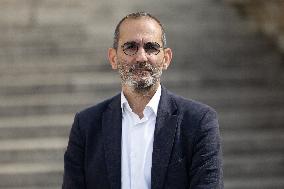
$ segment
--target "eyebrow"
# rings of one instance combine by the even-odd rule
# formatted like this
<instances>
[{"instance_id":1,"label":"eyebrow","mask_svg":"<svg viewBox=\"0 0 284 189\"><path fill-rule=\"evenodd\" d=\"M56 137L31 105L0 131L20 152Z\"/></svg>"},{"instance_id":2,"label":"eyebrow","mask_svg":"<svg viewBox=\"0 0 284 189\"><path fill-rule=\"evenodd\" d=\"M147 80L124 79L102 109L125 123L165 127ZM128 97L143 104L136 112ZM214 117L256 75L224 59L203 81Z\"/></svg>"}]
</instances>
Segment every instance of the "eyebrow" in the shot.
<instances>
[{"instance_id":1,"label":"eyebrow","mask_svg":"<svg viewBox=\"0 0 284 189\"><path fill-rule=\"evenodd\" d=\"M122 45L127 44L131 44L135 43L136 44L141 44L135 41L128 41L126 42ZM157 44L160 45L158 42L154 41L149 41L145 43L142 44L144 45L149 43L153 44Z\"/></svg>"},{"instance_id":2,"label":"eyebrow","mask_svg":"<svg viewBox=\"0 0 284 189\"><path fill-rule=\"evenodd\" d=\"M130 40L132 41L127 41L123 44L130 43L135 43L139 44L140 43L134 40Z\"/></svg>"},{"instance_id":3,"label":"eyebrow","mask_svg":"<svg viewBox=\"0 0 284 189\"><path fill-rule=\"evenodd\" d=\"M131 44L135 43L136 44L140 44L134 41L128 41L123 44Z\"/></svg>"}]
</instances>

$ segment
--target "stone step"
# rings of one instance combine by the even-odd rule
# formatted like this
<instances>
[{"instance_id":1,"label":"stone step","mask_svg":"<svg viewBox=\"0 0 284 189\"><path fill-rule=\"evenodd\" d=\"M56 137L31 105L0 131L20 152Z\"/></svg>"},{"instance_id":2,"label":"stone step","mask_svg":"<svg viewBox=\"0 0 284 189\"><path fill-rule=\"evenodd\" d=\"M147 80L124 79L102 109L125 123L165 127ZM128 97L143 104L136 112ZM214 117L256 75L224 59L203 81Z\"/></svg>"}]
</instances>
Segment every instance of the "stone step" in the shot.
<instances>
[{"instance_id":1,"label":"stone step","mask_svg":"<svg viewBox=\"0 0 284 189\"><path fill-rule=\"evenodd\" d=\"M112 46L112 34L106 39L106 35L103 33L100 34L94 33L95 37L92 37L91 34L87 34L86 31L77 29L81 27L77 26L68 28L58 29L58 31L52 31L49 26L38 31L28 30L29 34L24 34L27 32L20 32L21 34L14 33L14 30L6 32L11 34L7 36L3 35L3 39L0 38L0 60L7 59L9 61L15 57L21 59L26 57L30 58L31 57L39 58L42 56L47 56L51 57L59 55L71 56L75 54L81 55L81 56L86 54L86 51L90 56L91 52L95 57L104 55L106 57L107 53L107 49ZM68 30L79 30L79 31L73 33ZM64 31L64 29L68 31Z\"/></svg>"},{"instance_id":2,"label":"stone step","mask_svg":"<svg viewBox=\"0 0 284 189\"><path fill-rule=\"evenodd\" d=\"M184 36L184 38L180 38L177 36L175 36L176 40L174 41L177 47L186 49L190 52L200 50L204 53L211 53L215 52L219 54L223 52L223 56L225 56L229 53L242 54L248 53L252 55L263 55L259 52L272 53L276 49L275 45L270 40L266 39L262 36L255 36L247 34L246 36L235 36L234 37L235 33L228 33L224 35L226 36L221 35L223 30L219 31L211 32L207 25L202 32L202 28L198 27L196 29L197 31L183 31L183 29L178 30L177 33ZM191 30L191 28L186 29Z\"/></svg>"},{"instance_id":3,"label":"stone step","mask_svg":"<svg viewBox=\"0 0 284 189\"><path fill-rule=\"evenodd\" d=\"M42 74L51 73L56 73L61 74L59 73L79 72L77 73L91 71L98 72L102 70L106 70L111 71L110 63L105 62L105 64L102 62L107 61L105 56L94 56L86 53L85 55L81 54L77 54L68 56L46 57L40 57L30 58L26 60L7 60L0 64L0 72L2 76L7 75L12 75L16 76L23 75L35 74L44 73Z\"/></svg>"},{"instance_id":4,"label":"stone step","mask_svg":"<svg viewBox=\"0 0 284 189\"><path fill-rule=\"evenodd\" d=\"M114 74L114 72L108 72L104 73L98 72L99 73L93 72L87 72L83 73L64 73L60 74L52 73L47 73L43 74L41 73L37 74L37 73L27 75L23 75L9 76L10 75L5 76L1 76L0 87L25 87L39 85L68 85L69 83L80 84L82 83L80 82L97 83L103 83L107 84L109 83L113 83L117 84L118 83L117 78L118 78L118 74Z\"/></svg>"},{"instance_id":5,"label":"stone step","mask_svg":"<svg viewBox=\"0 0 284 189\"><path fill-rule=\"evenodd\" d=\"M280 109L284 107L283 101L284 101L282 92L276 90L270 89L272 90L266 89L252 88L247 90L235 89L224 90L216 89L211 90L203 89L196 90L176 89L172 88L176 93L187 98L197 100L207 104L213 107L219 111L223 112L229 109L234 110L238 113L242 109L246 109L246 113L250 111L252 112L256 109Z\"/></svg>"},{"instance_id":6,"label":"stone step","mask_svg":"<svg viewBox=\"0 0 284 189\"><path fill-rule=\"evenodd\" d=\"M1 57L28 56L34 55L38 56L42 55L47 54L51 56L61 53L65 54L67 52L71 53L74 52L78 52L83 51L80 49L87 49L90 51L93 45L88 43L88 37L81 31L71 33L57 32L48 32L48 27L45 32L38 32L41 34L34 34L34 36L30 34L28 35L23 34L19 35L12 32L11 36L3 36L4 40L0 38L1 46L0 55ZM32 30L28 32L33 33ZM63 33L60 35L57 33ZM19 37L13 37L17 35Z\"/></svg>"},{"instance_id":7,"label":"stone step","mask_svg":"<svg viewBox=\"0 0 284 189\"><path fill-rule=\"evenodd\" d=\"M15 139L0 140L1 145L0 147L0 151L3 152L12 151L19 150L17 151L32 150L41 150L58 149L62 149L66 147L67 145L67 137L63 138L61 137L45 138L41 137L43 138L27 139L21 139L13 140Z\"/></svg>"},{"instance_id":8,"label":"stone step","mask_svg":"<svg viewBox=\"0 0 284 189\"><path fill-rule=\"evenodd\" d=\"M55 162L59 165L63 166L63 159L64 153L66 149L68 140L67 141L67 137L52 137L46 138L43 137L39 138L35 138L15 139L11 139L1 140L0 142L2 146L0 148L1 155L0 160L0 164L7 164L28 163L34 163L51 164ZM6 169L1 169L4 167L0 167L0 174L5 174ZM14 170L16 174L18 170ZM9 173L11 172L7 172L7 174ZM24 170L21 171L24 172Z\"/></svg>"},{"instance_id":9,"label":"stone step","mask_svg":"<svg viewBox=\"0 0 284 189\"><path fill-rule=\"evenodd\" d=\"M47 6L58 7L77 7L83 4L84 1L80 2L79 2L75 0L62 0L59 2L55 0L42 0L41 3L41 5ZM16 0L1 0L0 4L3 9L6 8L12 8L16 10L17 10L21 7L25 5L27 5L32 4L30 0L23 0L20 2L19 2Z\"/></svg>"},{"instance_id":10,"label":"stone step","mask_svg":"<svg viewBox=\"0 0 284 189\"><path fill-rule=\"evenodd\" d=\"M33 138L37 138L44 137L42 138L53 137L65 137L69 136L70 129L73 122L74 114L66 114L44 115L35 115L23 116L8 118L1 118L0 131L0 140L9 139Z\"/></svg>"},{"instance_id":11,"label":"stone step","mask_svg":"<svg viewBox=\"0 0 284 189\"><path fill-rule=\"evenodd\" d=\"M262 178L264 177L257 178L259 177L251 178L240 178L226 179L225 182L225 188L228 189L283 189L284 187L284 183L283 176L279 176L281 177L268 177Z\"/></svg>"},{"instance_id":12,"label":"stone step","mask_svg":"<svg viewBox=\"0 0 284 189\"><path fill-rule=\"evenodd\" d=\"M50 183L49 186L30 186L26 187L26 186L10 187L9 186L7 187L2 187L2 189L57 189L61 187L61 184L57 184L56 186L56 184L52 186Z\"/></svg>"},{"instance_id":13,"label":"stone step","mask_svg":"<svg viewBox=\"0 0 284 189\"><path fill-rule=\"evenodd\" d=\"M16 164L1 164L0 167L0 188L11 187L43 187L58 186L62 183L63 173L63 164L61 163L49 163L45 164L39 163L20 163Z\"/></svg>"},{"instance_id":14,"label":"stone step","mask_svg":"<svg viewBox=\"0 0 284 189\"><path fill-rule=\"evenodd\" d=\"M264 53L260 56L261 55L252 56L249 52L245 52L242 54L238 54L238 56L233 52L229 53L225 55L220 52L204 53L204 49L201 49L193 51L184 52L184 49L174 49L174 58L172 66L174 66L185 69L189 68L192 66L198 67L202 70L208 68L210 69L212 64L212 67L221 69L224 68L230 68L234 69L237 68L241 68L249 70L253 70L255 68L260 67L267 71L272 70L278 69L278 72L283 72L281 68L282 61L280 56L274 53Z\"/></svg>"},{"instance_id":15,"label":"stone step","mask_svg":"<svg viewBox=\"0 0 284 189\"><path fill-rule=\"evenodd\" d=\"M3 77L7 75L14 76L20 75L39 74L55 73L70 72L77 72L79 73L87 70L92 71L97 71L106 70L110 71L111 69L110 65L107 60L107 56L105 54L106 51L102 49L96 49L92 50L88 49L82 49L74 53L71 51L69 52L49 54L19 55L11 56L6 55L4 56L0 56L0 77Z\"/></svg>"},{"instance_id":16,"label":"stone step","mask_svg":"<svg viewBox=\"0 0 284 189\"><path fill-rule=\"evenodd\" d=\"M200 12L199 14L195 12L192 14L189 12L187 12L176 15L177 17L180 16L180 19L185 21L183 22L176 22L176 19L168 19L164 21L166 26L166 31L170 36L174 36L178 38L178 35L174 34L183 34L183 37L198 36L202 39L203 37L214 36L218 37L223 36L225 40L226 38L234 39L236 38L245 39L248 37L254 38L258 35L254 32L250 31L247 23L238 16L234 10L226 8L222 10L218 10L220 14L212 14L206 18L202 18L205 12ZM224 17L224 12L226 12L226 17ZM218 17L218 19L211 19L215 17ZM177 6L181 6L179 4L175 3ZM162 18L167 17L164 14ZM263 38L259 40L265 40Z\"/></svg>"},{"instance_id":17,"label":"stone step","mask_svg":"<svg viewBox=\"0 0 284 189\"><path fill-rule=\"evenodd\" d=\"M120 84L118 85L116 84L114 85L110 83L108 84L102 84L104 83L98 84L85 84L81 83L78 85L76 84L78 81L75 82L70 80L70 83L66 82L66 84L48 85L44 84L45 85L34 85L19 87L21 86L15 87L0 87L0 96L5 96L9 95L14 96L20 95L35 94L50 94L65 93L69 93L69 94L81 92L93 93L97 94L101 92L111 93L112 95L117 93L122 90L121 89Z\"/></svg>"},{"instance_id":18,"label":"stone step","mask_svg":"<svg viewBox=\"0 0 284 189\"><path fill-rule=\"evenodd\" d=\"M157 1L153 2L148 0L148 1L139 2L135 2L136 8L138 10L145 10L151 12L155 15L160 18L164 18L163 23L168 21L170 20L174 20L173 18L182 22L188 21L184 18L187 18L190 20L193 16L196 20L200 21L205 20L213 20L215 21L220 19L224 17L224 13L230 13L228 7L226 7L220 2L218 2L210 0L205 0L201 2L196 1L194 0L188 1L182 0L177 2L169 1ZM177 10L179 14L174 14ZM164 2L161 6L160 2ZM150 4L151 2L151 6L147 6ZM169 14L164 14L166 12ZM124 5L123 3L122 6ZM117 5L120 6L122 5Z\"/></svg>"},{"instance_id":19,"label":"stone step","mask_svg":"<svg viewBox=\"0 0 284 189\"><path fill-rule=\"evenodd\" d=\"M247 55L253 56L252 57L256 55L260 56L265 53L266 54L272 53L275 48L270 41L263 40L259 40L259 38L247 38L242 40L242 38L233 38L225 40L220 40L223 38L221 37L215 37L210 36L206 37L202 37L204 38L202 39L197 40L198 38L189 39L190 43L195 49L195 50L188 49L192 52L199 50L206 55L213 55L218 56L222 54L222 56L233 56L237 54L240 56Z\"/></svg>"},{"instance_id":20,"label":"stone step","mask_svg":"<svg viewBox=\"0 0 284 189\"><path fill-rule=\"evenodd\" d=\"M14 25L25 26L29 25L30 21L30 1L28 0L24 0L20 2L19 2L15 0L2 0L0 3L0 22L1 26L10 25ZM17 4L19 8L15 8L14 5Z\"/></svg>"},{"instance_id":21,"label":"stone step","mask_svg":"<svg viewBox=\"0 0 284 189\"><path fill-rule=\"evenodd\" d=\"M4 2L1 2L1 15L4 19L0 20L1 25L19 25L30 26L31 22L36 23L45 24L57 22L62 23L75 23L73 24L79 23L85 20L86 15L81 13L85 10L81 10L81 3L74 1L66 1L63 3L58 2L53 4L53 6L49 3L43 3L46 1L31 1L25 0L20 3L14 0L11 0L8 4L7 0L4 0ZM25 19L23 20L27 22L22 23L15 18ZM26 11L23 13L21 12Z\"/></svg>"},{"instance_id":22,"label":"stone step","mask_svg":"<svg viewBox=\"0 0 284 189\"><path fill-rule=\"evenodd\" d=\"M69 136L70 128L71 130L72 121L74 119L67 120L71 123L62 125L58 124L50 125L43 124L45 125L38 124L40 125L34 127L29 125L23 124L26 127L21 126L17 127L10 127L12 128L6 127L1 127L0 130L1 131L0 138L1 140L8 139L12 139L31 138L52 137L65 137ZM43 123L46 120L42 120ZM57 121L56 119L55 122Z\"/></svg>"},{"instance_id":23,"label":"stone step","mask_svg":"<svg viewBox=\"0 0 284 189\"><path fill-rule=\"evenodd\" d=\"M63 41L68 43L67 39L71 41L69 42L75 41L79 43L78 45L81 43L86 41L86 31L82 26L82 24L70 24L66 23L63 25L59 25L55 24L51 25L44 25L31 28L1 28L0 31L4 34L0 36L1 47L2 45L5 49L6 44L7 45L9 46L25 44L33 43L38 44L34 42L36 42L55 41L59 43L59 44Z\"/></svg>"},{"instance_id":24,"label":"stone step","mask_svg":"<svg viewBox=\"0 0 284 189\"><path fill-rule=\"evenodd\" d=\"M51 56L60 54L64 54L66 55L74 53L83 52L87 50L85 49L92 50L84 44L80 45L76 45L76 41L74 44L69 43L62 43L58 44L52 41L47 41L49 42L39 42L36 44L25 45L17 46L18 45L12 46L8 46L5 48L1 48L0 52L0 56L3 57L7 56L9 58L16 56L34 56L32 55L41 56L39 55L47 56L45 55ZM107 50L107 47L103 48Z\"/></svg>"},{"instance_id":25,"label":"stone step","mask_svg":"<svg viewBox=\"0 0 284 189\"><path fill-rule=\"evenodd\" d=\"M239 155L241 156L225 156L224 161L224 171L227 179L240 177L245 178L264 177L262 178L271 177L284 177L284 167L283 162L284 160L283 153L273 154L267 154L259 156L255 155L252 152L252 154L245 156Z\"/></svg>"},{"instance_id":26,"label":"stone step","mask_svg":"<svg viewBox=\"0 0 284 189\"><path fill-rule=\"evenodd\" d=\"M11 128L11 129L16 128L23 128L23 129L31 127L32 128L38 128L51 126L49 127L58 127L58 128L67 126L68 125L70 126L72 122L74 117L74 113L69 113L67 114L60 114L42 115L38 115L20 116L11 118L7 117L1 119L0 129Z\"/></svg>"},{"instance_id":27,"label":"stone step","mask_svg":"<svg viewBox=\"0 0 284 189\"><path fill-rule=\"evenodd\" d=\"M279 110L270 111L268 107L268 111L264 111L262 110L256 109L249 111L234 111L236 110L228 111L218 111L217 109L220 125L221 132L222 131L228 130L233 132L236 131L242 130L251 131L251 132L260 130L264 131L268 131L273 130L275 129L283 132L284 115L283 108Z\"/></svg>"},{"instance_id":28,"label":"stone step","mask_svg":"<svg viewBox=\"0 0 284 189\"><path fill-rule=\"evenodd\" d=\"M64 22L60 23L60 19L59 17L58 22L48 23L34 23L34 25L26 26L27 27L19 26L11 26L1 27L0 31L3 35L0 36L1 47L5 49L5 44L12 46L18 44L29 44L29 42L39 42L52 41L59 44L63 42L73 42L77 41L79 46L81 43L91 44L99 47L98 40L104 44L108 42L112 41L114 27L104 22L107 19L99 20L95 19L89 20L87 24L85 22L86 19L80 21L79 17L74 23ZM96 24L96 28L91 27L94 24ZM66 16L63 11L61 16ZM86 13L81 16L86 17ZM40 20L35 19L36 22ZM92 40L89 39L92 38Z\"/></svg>"},{"instance_id":29,"label":"stone step","mask_svg":"<svg viewBox=\"0 0 284 189\"><path fill-rule=\"evenodd\" d=\"M225 132L222 134L224 154L225 156L230 155L234 155L237 157L241 154L251 154L258 155L267 154L284 153L284 146L282 145L284 141L284 134L283 130L280 132L276 130L274 131L269 130L271 131L247 131L240 133L242 132Z\"/></svg>"},{"instance_id":30,"label":"stone step","mask_svg":"<svg viewBox=\"0 0 284 189\"><path fill-rule=\"evenodd\" d=\"M3 164L22 163L38 163L47 164L56 162L62 166L63 166L63 162L64 154L66 147L62 148L59 148L42 149L28 150L30 149L19 150L1 151L0 163Z\"/></svg>"}]
</instances>

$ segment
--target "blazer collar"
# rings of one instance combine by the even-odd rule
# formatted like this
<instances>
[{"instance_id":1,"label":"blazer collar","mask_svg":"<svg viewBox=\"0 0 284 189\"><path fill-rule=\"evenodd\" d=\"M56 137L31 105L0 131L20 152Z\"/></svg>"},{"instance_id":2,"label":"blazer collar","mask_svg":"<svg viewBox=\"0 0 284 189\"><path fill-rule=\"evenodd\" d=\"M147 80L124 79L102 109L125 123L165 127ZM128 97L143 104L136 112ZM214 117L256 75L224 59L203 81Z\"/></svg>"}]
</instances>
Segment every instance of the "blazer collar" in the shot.
<instances>
[{"instance_id":1,"label":"blazer collar","mask_svg":"<svg viewBox=\"0 0 284 189\"><path fill-rule=\"evenodd\" d=\"M151 189L157 189L162 188L164 183L168 165L174 141L177 123L177 108L174 100L166 89L162 86L161 98L159 103L156 121L154 136L153 150L152 159L151 182ZM121 188L121 146L122 124L122 120L121 99L119 94L113 98L103 115L102 122L102 126L104 138L105 157L108 175L109 180L112 188L119 189Z\"/></svg>"}]
</instances>

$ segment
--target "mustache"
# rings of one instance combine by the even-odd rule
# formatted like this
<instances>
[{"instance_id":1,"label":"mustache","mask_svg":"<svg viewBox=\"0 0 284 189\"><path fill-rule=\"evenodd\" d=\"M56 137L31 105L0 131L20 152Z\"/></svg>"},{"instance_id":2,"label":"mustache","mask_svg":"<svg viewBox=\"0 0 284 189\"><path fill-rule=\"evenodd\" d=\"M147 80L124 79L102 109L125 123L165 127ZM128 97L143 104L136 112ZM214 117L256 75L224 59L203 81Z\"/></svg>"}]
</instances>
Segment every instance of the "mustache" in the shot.
<instances>
[{"instance_id":1,"label":"mustache","mask_svg":"<svg viewBox=\"0 0 284 189\"><path fill-rule=\"evenodd\" d=\"M134 72L136 70L142 70L151 71L151 72L155 69L153 65L147 62L138 62L136 63L131 66L130 65L129 72Z\"/></svg>"}]
</instances>

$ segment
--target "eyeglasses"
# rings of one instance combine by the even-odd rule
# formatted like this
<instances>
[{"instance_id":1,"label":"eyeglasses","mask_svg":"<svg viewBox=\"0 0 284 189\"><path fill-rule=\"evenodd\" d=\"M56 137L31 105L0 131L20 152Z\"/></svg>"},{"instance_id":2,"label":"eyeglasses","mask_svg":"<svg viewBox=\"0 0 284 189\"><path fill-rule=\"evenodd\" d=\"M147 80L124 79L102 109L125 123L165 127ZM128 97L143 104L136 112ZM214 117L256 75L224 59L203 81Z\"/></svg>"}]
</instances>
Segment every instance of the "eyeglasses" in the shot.
<instances>
[{"instance_id":1,"label":"eyeglasses","mask_svg":"<svg viewBox=\"0 0 284 189\"><path fill-rule=\"evenodd\" d=\"M122 45L121 47L123 51L126 55L132 56L136 54L138 51L140 45L137 43L133 41L129 42L127 42ZM143 47L145 51L148 55L157 55L162 47L156 42L148 42L144 44Z\"/></svg>"}]
</instances>

